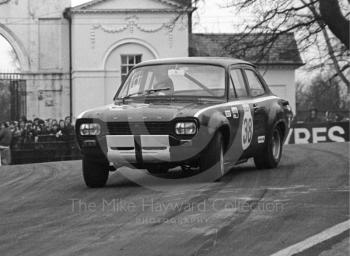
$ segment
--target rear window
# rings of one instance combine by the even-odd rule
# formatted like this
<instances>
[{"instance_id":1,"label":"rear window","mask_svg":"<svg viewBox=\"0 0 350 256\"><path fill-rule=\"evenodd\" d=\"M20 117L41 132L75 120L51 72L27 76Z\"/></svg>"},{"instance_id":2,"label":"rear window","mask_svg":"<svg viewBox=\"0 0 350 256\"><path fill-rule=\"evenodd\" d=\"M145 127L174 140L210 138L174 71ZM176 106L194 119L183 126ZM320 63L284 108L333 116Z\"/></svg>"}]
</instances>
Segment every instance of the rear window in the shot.
<instances>
[{"instance_id":1,"label":"rear window","mask_svg":"<svg viewBox=\"0 0 350 256\"><path fill-rule=\"evenodd\" d=\"M246 76L247 76L248 84L250 92L250 95L254 97L259 96L265 94L265 90L262 84L256 74L251 70L245 70Z\"/></svg>"}]
</instances>

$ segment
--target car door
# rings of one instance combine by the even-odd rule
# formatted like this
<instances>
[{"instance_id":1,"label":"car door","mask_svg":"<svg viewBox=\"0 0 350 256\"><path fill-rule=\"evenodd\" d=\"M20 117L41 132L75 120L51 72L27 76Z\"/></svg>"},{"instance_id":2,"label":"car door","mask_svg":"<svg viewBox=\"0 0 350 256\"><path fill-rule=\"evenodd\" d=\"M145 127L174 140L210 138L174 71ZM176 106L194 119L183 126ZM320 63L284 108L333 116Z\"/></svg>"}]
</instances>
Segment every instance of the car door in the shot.
<instances>
[{"instance_id":1,"label":"car door","mask_svg":"<svg viewBox=\"0 0 350 256\"><path fill-rule=\"evenodd\" d=\"M231 127L235 134L235 138L233 142L233 148L234 154L238 153L244 158L245 153L249 147L252 139L253 130L248 128L251 127L252 129L252 119L251 110L248 102L250 98L248 92L245 82L245 79L243 73L242 68L238 66L232 66L230 69L230 75L229 100L232 104L231 106L232 118L230 119Z\"/></svg>"},{"instance_id":2,"label":"car door","mask_svg":"<svg viewBox=\"0 0 350 256\"><path fill-rule=\"evenodd\" d=\"M265 85L262 81L262 79L257 73L254 69L249 67L250 68L244 68L244 74L249 96L250 96L251 100L249 104L252 110L253 120L253 134L250 153L252 153L257 149L259 145L263 145L265 141L267 135L268 109L268 103L265 99L267 98L268 91Z\"/></svg>"}]
</instances>

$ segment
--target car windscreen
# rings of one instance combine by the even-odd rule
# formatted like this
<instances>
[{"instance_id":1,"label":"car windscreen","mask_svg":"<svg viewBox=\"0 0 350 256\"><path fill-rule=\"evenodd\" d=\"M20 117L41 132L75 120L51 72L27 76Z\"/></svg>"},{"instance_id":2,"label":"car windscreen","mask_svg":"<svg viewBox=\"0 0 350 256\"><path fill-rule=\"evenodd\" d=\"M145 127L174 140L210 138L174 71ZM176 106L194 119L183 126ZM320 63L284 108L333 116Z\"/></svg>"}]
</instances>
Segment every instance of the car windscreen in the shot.
<instances>
[{"instance_id":1,"label":"car windscreen","mask_svg":"<svg viewBox=\"0 0 350 256\"><path fill-rule=\"evenodd\" d=\"M223 97L225 94L225 70L223 67L211 65L193 64L173 64L169 65L156 65L140 67L132 70L126 81L116 97L118 98L148 96L171 96L214 97Z\"/></svg>"}]
</instances>

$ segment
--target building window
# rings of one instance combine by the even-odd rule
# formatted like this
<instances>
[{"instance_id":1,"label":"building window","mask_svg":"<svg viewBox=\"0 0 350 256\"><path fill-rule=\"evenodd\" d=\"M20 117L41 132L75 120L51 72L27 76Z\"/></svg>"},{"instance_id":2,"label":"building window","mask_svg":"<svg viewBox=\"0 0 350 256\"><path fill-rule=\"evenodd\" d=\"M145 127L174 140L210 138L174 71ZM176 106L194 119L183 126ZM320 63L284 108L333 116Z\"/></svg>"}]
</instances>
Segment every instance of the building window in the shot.
<instances>
[{"instance_id":1,"label":"building window","mask_svg":"<svg viewBox=\"0 0 350 256\"><path fill-rule=\"evenodd\" d=\"M121 76L122 82L124 82L129 72L134 66L142 61L142 55L121 55Z\"/></svg>"}]
</instances>

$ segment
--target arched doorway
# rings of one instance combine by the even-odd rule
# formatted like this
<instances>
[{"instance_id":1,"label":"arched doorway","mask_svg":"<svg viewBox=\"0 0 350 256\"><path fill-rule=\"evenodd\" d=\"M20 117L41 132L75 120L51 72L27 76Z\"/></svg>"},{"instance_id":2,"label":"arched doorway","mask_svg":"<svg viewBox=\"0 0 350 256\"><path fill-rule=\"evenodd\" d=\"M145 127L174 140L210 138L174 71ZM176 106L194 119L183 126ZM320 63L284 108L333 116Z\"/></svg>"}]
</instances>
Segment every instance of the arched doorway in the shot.
<instances>
[{"instance_id":1,"label":"arched doorway","mask_svg":"<svg viewBox=\"0 0 350 256\"><path fill-rule=\"evenodd\" d=\"M17 53L15 49L5 37L0 34L0 122L7 121L11 121L18 120L21 116L26 115L26 82L22 78L22 76L20 72L22 68Z\"/></svg>"},{"instance_id":2,"label":"arched doorway","mask_svg":"<svg viewBox=\"0 0 350 256\"><path fill-rule=\"evenodd\" d=\"M154 48L146 43L138 39L126 39L115 43L107 52L104 59L105 81L105 104L111 103L114 96L123 80L125 79L126 75L132 67L140 62L158 58L158 54Z\"/></svg>"},{"instance_id":3,"label":"arched doorway","mask_svg":"<svg viewBox=\"0 0 350 256\"><path fill-rule=\"evenodd\" d=\"M30 64L28 55L24 47L21 42L7 27L2 24L0 24L0 38L3 43L2 46L4 46L8 48L8 45L12 49L17 59L18 63L18 67L20 72L26 72L30 71Z\"/></svg>"}]
</instances>

